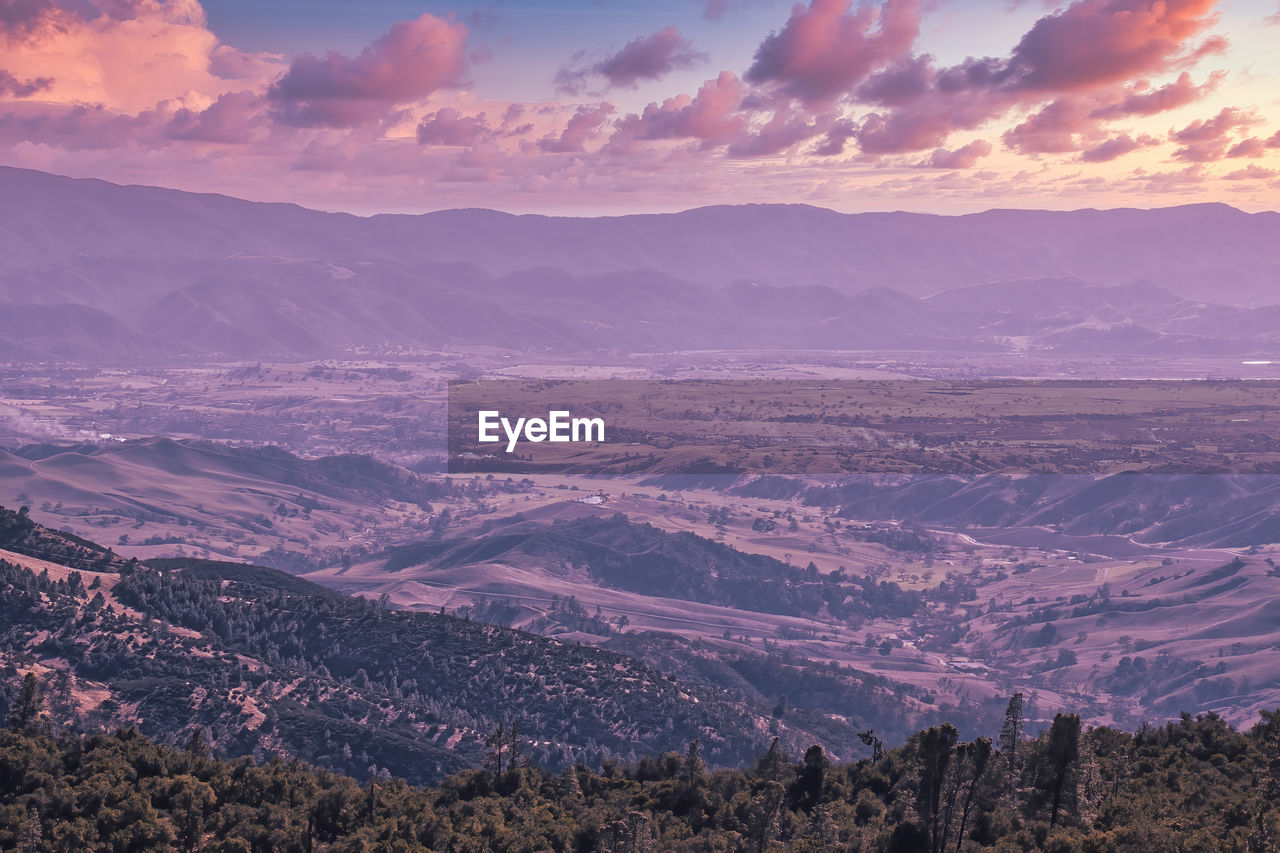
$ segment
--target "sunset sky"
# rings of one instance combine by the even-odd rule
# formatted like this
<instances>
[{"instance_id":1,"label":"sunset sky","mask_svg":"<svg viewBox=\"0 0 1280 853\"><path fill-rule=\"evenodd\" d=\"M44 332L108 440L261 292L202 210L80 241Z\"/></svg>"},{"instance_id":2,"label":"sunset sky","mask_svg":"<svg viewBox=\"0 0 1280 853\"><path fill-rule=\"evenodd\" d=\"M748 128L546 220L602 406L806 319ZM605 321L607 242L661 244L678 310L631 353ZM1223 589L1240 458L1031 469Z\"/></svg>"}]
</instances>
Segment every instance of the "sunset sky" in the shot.
<instances>
[{"instance_id":1,"label":"sunset sky","mask_svg":"<svg viewBox=\"0 0 1280 853\"><path fill-rule=\"evenodd\" d=\"M64 174L205 191L361 213L471 207L578 215L673 210L718 203L798 202L851 211L896 209L961 213L995 207L1148 207L1221 200L1249 210L1280 209L1280 2L1273 0L1083 0L1057 5L1031 0L817 0L794 4L769 0L556 0L436 3L400 0L0 0L0 163Z\"/></svg>"}]
</instances>

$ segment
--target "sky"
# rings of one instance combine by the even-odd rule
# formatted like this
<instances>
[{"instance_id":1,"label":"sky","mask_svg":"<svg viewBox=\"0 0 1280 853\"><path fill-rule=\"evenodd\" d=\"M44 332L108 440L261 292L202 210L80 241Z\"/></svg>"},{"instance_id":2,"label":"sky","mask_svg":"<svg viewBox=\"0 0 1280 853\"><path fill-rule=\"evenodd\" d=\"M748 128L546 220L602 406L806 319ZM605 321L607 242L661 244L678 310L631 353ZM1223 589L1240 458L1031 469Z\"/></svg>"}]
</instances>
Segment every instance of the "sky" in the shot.
<instances>
[{"instance_id":1,"label":"sky","mask_svg":"<svg viewBox=\"0 0 1280 853\"><path fill-rule=\"evenodd\" d=\"M960 213L995 208L1157 207L1220 201L1251 211L1280 208L1280 31L1280 0L920 0L775 2L771 0L486 0L455 3L365 0L0 0L0 164L363 214L477 207L561 215L598 215L679 210L711 204L805 203L846 211L885 210Z\"/></svg>"}]
</instances>

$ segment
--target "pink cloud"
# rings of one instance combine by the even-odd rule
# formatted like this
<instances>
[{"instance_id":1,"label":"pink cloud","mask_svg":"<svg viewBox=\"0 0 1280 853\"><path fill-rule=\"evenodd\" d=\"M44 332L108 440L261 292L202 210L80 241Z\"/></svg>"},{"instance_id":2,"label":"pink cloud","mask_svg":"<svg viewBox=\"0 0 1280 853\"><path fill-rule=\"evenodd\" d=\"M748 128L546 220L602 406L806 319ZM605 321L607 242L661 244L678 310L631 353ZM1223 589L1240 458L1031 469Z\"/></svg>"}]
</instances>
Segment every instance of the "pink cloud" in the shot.
<instances>
[{"instance_id":1,"label":"pink cloud","mask_svg":"<svg viewBox=\"0 0 1280 853\"><path fill-rule=\"evenodd\" d=\"M257 131L263 106L262 98L253 92L245 91L221 95L213 104L203 111L180 110L173 116L166 130L172 139L234 144L245 144L253 140Z\"/></svg>"},{"instance_id":2,"label":"pink cloud","mask_svg":"<svg viewBox=\"0 0 1280 853\"><path fill-rule=\"evenodd\" d=\"M681 35L675 26L669 26L650 35L633 39L617 52L582 68L562 67L556 74L557 90L577 95L587 89L592 78L602 77L607 88L635 88L641 81L656 80L675 70L693 68L707 59L707 55L696 50L688 39Z\"/></svg>"},{"instance_id":3,"label":"pink cloud","mask_svg":"<svg viewBox=\"0 0 1280 853\"><path fill-rule=\"evenodd\" d=\"M752 132L742 135L729 145L727 152L731 157L762 157L775 155L790 150L797 145L823 133L826 122L815 119L804 113L778 108L766 122Z\"/></svg>"},{"instance_id":4,"label":"pink cloud","mask_svg":"<svg viewBox=\"0 0 1280 853\"><path fill-rule=\"evenodd\" d=\"M1211 119L1193 121L1182 129L1171 134L1171 140L1182 145L1174 154L1175 158L1194 163L1214 162L1227 156L1231 136L1238 130L1255 126L1261 122L1255 114L1233 107L1226 107Z\"/></svg>"},{"instance_id":5,"label":"pink cloud","mask_svg":"<svg viewBox=\"0 0 1280 853\"><path fill-rule=\"evenodd\" d=\"M1132 87L1122 99L1095 112L1095 116L1108 119L1132 116L1148 116L1174 109L1196 102L1218 86L1223 78L1221 73L1212 75L1206 84L1199 86L1194 84L1188 72L1182 72L1174 82L1155 89Z\"/></svg>"},{"instance_id":6,"label":"pink cloud","mask_svg":"<svg viewBox=\"0 0 1280 853\"><path fill-rule=\"evenodd\" d=\"M942 146L953 131L974 129L990 118L990 109L979 99L973 99L967 104L959 102L939 103L938 97L917 101L908 107L883 113L871 113L864 118L857 137L862 152L875 156L921 151Z\"/></svg>"},{"instance_id":7,"label":"pink cloud","mask_svg":"<svg viewBox=\"0 0 1280 853\"><path fill-rule=\"evenodd\" d=\"M853 11L850 0L813 0L808 7L797 5L783 29L768 36L759 47L745 78L748 82L776 87L786 94L808 103L825 103L849 92L875 71L886 67L908 54L919 33L922 6L919 0L887 0L879 10L865 2Z\"/></svg>"},{"instance_id":8,"label":"pink cloud","mask_svg":"<svg viewBox=\"0 0 1280 853\"><path fill-rule=\"evenodd\" d=\"M1127 154L1145 147L1158 144L1158 140L1148 135L1143 135L1135 138L1127 134L1121 134L1105 140L1083 151L1080 159L1085 162L1097 163L1113 161Z\"/></svg>"},{"instance_id":9,"label":"pink cloud","mask_svg":"<svg viewBox=\"0 0 1280 853\"><path fill-rule=\"evenodd\" d=\"M976 140L954 150L949 150L941 148L934 150L929 158L920 165L928 168L939 169L968 169L974 167L980 159L990 155L993 149L992 145L984 140Z\"/></svg>"},{"instance_id":10,"label":"pink cloud","mask_svg":"<svg viewBox=\"0 0 1280 853\"><path fill-rule=\"evenodd\" d=\"M1155 193L1186 192L1208 181L1209 176L1202 164L1196 163L1179 171L1148 174L1138 171L1129 180L1139 184L1144 192Z\"/></svg>"},{"instance_id":11,"label":"pink cloud","mask_svg":"<svg viewBox=\"0 0 1280 853\"><path fill-rule=\"evenodd\" d=\"M109 108L136 114L169 99L192 109L202 108L224 93L264 84L280 68L273 57L243 53L220 43L216 35L208 28L203 9L197 0L89 0L81 2L33 2L29 0L0 0L0 43L5 71L19 81L42 81L40 100L67 105L103 104Z\"/></svg>"},{"instance_id":12,"label":"pink cloud","mask_svg":"<svg viewBox=\"0 0 1280 853\"><path fill-rule=\"evenodd\" d=\"M22 142L36 142L74 152L119 149L130 147L153 148L162 146L166 143L157 132L157 116L152 112L136 116L121 114L99 106L79 106L68 108L57 105L19 103L0 113L0 143L10 147Z\"/></svg>"},{"instance_id":13,"label":"pink cloud","mask_svg":"<svg viewBox=\"0 0 1280 853\"><path fill-rule=\"evenodd\" d=\"M54 4L48 0L0 0L0 33L9 38L25 37L39 29L54 13Z\"/></svg>"},{"instance_id":14,"label":"pink cloud","mask_svg":"<svg viewBox=\"0 0 1280 853\"><path fill-rule=\"evenodd\" d=\"M539 140L538 145L542 150L552 153L569 153L585 151L587 144L596 138L602 133L605 123L615 110L614 104L601 103L595 106L585 106L579 107L561 134L547 136Z\"/></svg>"},{"instance_id":15,"label":"pink cloud","mask_svg":"<svg viewBox=\"0 0 1280 853\"><path fill-rule=\"evenodd\" d=\"M21 80L4 70L0 68L0 97L10 96L17 98L23 98L28 97L40 91L49 89L54 79L46 77L33 79Z\"/></svg>"},{"instance_id":16,"label":"pink cloud","mask_svg":"<svg viewBox=\"0 0 1280 853\"><path fill-rule=\"evenodd\" d=\"M454 146L470 146L489 138L494 134L483 113L476 116L463 115L456 108L446 107L424 117L417 127L416 133L418 141L425 145Z\"/></svg>"},{"instance_id":17,"label":"pink cloud","mask_svg":"<svg viewBox=\"0 0 1280 853\"><path fill-rule=\"evenodd\" d=\"M394 23L388 32L353 58L333 51L321 58L306 53L293 61L287 72L272 84L267 95L275 105L277 116L286 123L302 126L352 127L384 121L398 105L419 101L436 91L460 86L467 63L466 48L467 28L462 24L425 14L415 20Z\"/></svg>"},{"instance_id":18,"label":"pink cloud","mask_svg":"<svg viewBox=\"0 0 1280 853\"><path fill-rule=\"evenodd\" d=\"M693 49L692 43L682 36L674 26L670 26L649 36L633 40L617 53L600 64L597 69L613 86L634 87L639 81L657 79L674 70L681 68L689 68L706 59L706 55Z\"/></svg>"},{"instance_id":19,"label":"pink cloud","mask_svg":"<svg viewBox=\"0 0 1280 853\"><path fill-rule=\"evenodd\" d=\"M892 107L910 103L930 93L936 78L931 56L925 55L907 58L884 70L869 76L856 92L856 98L860 102Z\"/></svg>"},{"instance_id":20,"label":"pink cloud","mask_svg":"<svg viewBox=\"0 0 1280 853\"><path fill-rule=\"evenodd\" d=\"M1255 159L1265 156L1267 145L1262 139L1255 137L1249 137L1233 145L1226 153L1226 158L1246 158Z\"/></svg>"},{"instance_id":21,"label":"pink cloud","mask_svg":"<svg viewBox=\"0 0 1280 853\"><path fill-rule=\"evenodd\" d=\"M1018 44L1004 73L1013 75L1017 88L1051 92L1078 90L1123 81L1184 66L1205 55L1225 49L1225 41L1215 37L1189 47L1187 43L1213 24L1216 0L1078 0L1062 11L1040 19Z\"/></svg>"},{"instance_id":22,"label":"pink cloud","mask_svg":"<svg viewBox=\"0 0 1280 853\"><path fill-rule=\"evenodd\" d=\"M826 132L822 141L812 152L815 156L830 157L838 156L844 153L848 140L856 138L859 128L854 122L848 119L840 119L831 123Z\"/></svg>"},{"instance_id":23,"label":"pink cloud","mask_svg":"<svg viewBox=\"0 0 1280 853\"><path fill-rule=\"evenodd\" d=\"M1074 152L1080 147L1075 135L1096 127L1090 100L1065 95L1052 101L1027 119L1004 134L1004 142L1011 148L1025 154L1059 153Z\"/></svg>"},{"instance_id":24,"label":"pink cloud","mask_svg":"<svg viewBox=\"0 0 1280 853\"><path fill-rule=\"evenodd\" d=\"M618 129L610 143L610 149L617 154L632 149L636 140L695 139L707 145L725 144L741 136L748 128L747 117L740 112L747 89L732 72L723 71L715 79L706 81L693 98L683 95L668 99L661 104L649 104L640 115L630 115L619 122Z\"/></svg>"},{"instance_id":25,"label":"pink cloud","mask_svg":"<svg viewBox=\"0 0 1280 853\"><path fill-rule=\"evenodd\" d=\"M1004 137L1007 145L1024 153L1061 153L1079 150L1082 140L1098 136L1103 122L1128 115L1149 115L1195 101L1221 80L1217 74L1198 88L1187 75L1154 91L1146 91L1143 83L1126 83L1139 77L1178 69L1224 47L1221 38L1199 38L1214 21L1214 0L1077 0L1062 11L1040 18L1007 58L972 58L952 67L936 68L929 56L903 57L865 76L855 93L856 100L886 108L866 116L858 139L864 152L874 155L917 151L942 146L953 131L974 129L1015 109L1039 108Z\"/></svg>"},{"instance_id":26,"label":"pink cloud","mask_svg":"<svg viewBox=\"0 0 1280 853\"><path fill-rule=\"evenodd\" d=\"M1280 172L1262 167L1256 164L1250 164L1244 168L1229 173L1224 176L1225 179L1235 181L1269 179L1278 176Z\"/></svg>"}]
</instances>

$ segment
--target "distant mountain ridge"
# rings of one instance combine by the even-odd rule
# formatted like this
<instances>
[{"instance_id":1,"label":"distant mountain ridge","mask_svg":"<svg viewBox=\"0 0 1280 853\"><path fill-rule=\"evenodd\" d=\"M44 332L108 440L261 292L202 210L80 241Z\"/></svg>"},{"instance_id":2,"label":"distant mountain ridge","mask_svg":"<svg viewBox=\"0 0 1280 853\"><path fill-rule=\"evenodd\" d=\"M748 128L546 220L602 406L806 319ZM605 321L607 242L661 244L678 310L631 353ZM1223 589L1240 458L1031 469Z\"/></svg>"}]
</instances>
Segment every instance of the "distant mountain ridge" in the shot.
<instances>
[{"instance_id":1,"label":"distant mountain ridge","mask_svg":"<svg viewBox=\"0 0 1280 853\"><path fill-rule=\"evenodd\" d=\"M473 263L495 276L548 265L576 275L643 269L720 286L743 278L779 285L823 284L847 291L881 285L917 296L993 280L1068 276L1112 285L1147 278L1183 297L1255 304L1268 297L1280 251L1280 212L1249 214L1222 204L1201 204L1150 210L994 210L959 217L896 212L847 214L805 205L712 206L676 213L587 218L516 215L473 209L366 217L314 211L290 204L248 202L228 197L61 177L0 166L0 196L14 201L0 207L0 270L31 269L81 256L127 258L223 258L237 255L424 263Z\"/></svg>"},{"instance_id":2,"label":"distant mountain ridge","mask_svg":"<svg viewBox=\"0 0 1280 853\"><path fill-rule=\"evenodd\" d=\"M746 346L870 349L1008 350L1030 346L1076 352L1246 353L1271 344L1278 308L1258 318L1239 309L1272 304L1280 258L1280 213L1249 214L1224 205L1195 205L1154 210L994 211L955 217L904 213L843 214L798 204L707 207L678 213L591 218L518 216L480 209L366 217L147 187L127 187L0 166L0 360L186 360L194 357L315 358L347 351L491 345L573 352L603 349L633 351Z\"/></svg>"}]
</instances>

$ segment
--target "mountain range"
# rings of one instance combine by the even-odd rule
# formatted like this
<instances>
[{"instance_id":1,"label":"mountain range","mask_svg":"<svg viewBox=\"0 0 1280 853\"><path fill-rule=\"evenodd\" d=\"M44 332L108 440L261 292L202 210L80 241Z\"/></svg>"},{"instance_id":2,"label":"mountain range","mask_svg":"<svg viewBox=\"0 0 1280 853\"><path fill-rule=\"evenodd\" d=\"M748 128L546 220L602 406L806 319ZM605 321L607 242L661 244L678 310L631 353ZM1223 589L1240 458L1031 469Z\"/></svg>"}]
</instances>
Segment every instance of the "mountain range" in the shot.
<instances>
[{"instance_id":1,"label":"mountain range","mask_svg":"<svg viewBox=\"0 0 1280 853\"><path fill-rule=\"evenodd\" d=\"M0 358L15 360L179 361L214 358L321 358L343 353L486 345L567 353L745 347L1002 351L1147 354L1252 354L1273 347L1280 314L1273 291L1280 260L1280 213L1249 214L1220 204L1151 210L997 211L954 217L901 213L847 214L798 205L711 207L670 214L591 218L518 216L480 209L364 217L147 187L123 186L0 167Z\"/></svg>"}]
</instances>

